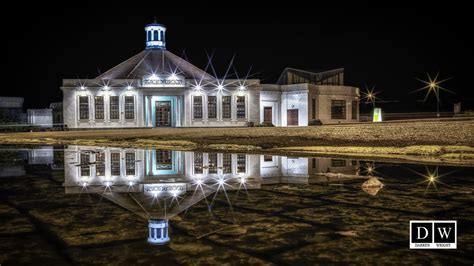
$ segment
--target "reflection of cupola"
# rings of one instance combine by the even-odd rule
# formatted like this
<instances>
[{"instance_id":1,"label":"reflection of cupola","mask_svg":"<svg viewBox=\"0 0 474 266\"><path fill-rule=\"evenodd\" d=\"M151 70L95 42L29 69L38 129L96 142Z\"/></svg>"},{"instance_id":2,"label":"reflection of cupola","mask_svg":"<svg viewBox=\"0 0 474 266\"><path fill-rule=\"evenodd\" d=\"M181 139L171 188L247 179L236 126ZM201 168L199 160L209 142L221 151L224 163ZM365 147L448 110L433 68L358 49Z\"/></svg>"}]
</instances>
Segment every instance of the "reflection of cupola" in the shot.
<instances>
[{"instance_id":1,"label":"reflection of cupola","mask_svg":"<svg viewBox=\"0 0 474 266\"><path fill-rule=\"evenodd\" d=\"M162 24L158 24L155 19L155 22L152 23L145 26L146 36L146 49L166 49L166 45L165 38L166 27Z\"/></svg>"},{"instance_id":2,"label":"reflection of cupola","mask_svg":"<svg viewBox=\"0 0 474 266\"><path fill-rule=\"evenodd\" d=\"M151 219L150 218L148 228L149 226L149 235L148 242L151 244L158 245L162 245L168 243L170 239L168 233L168 220L158 219Z\"/></svg>"}]
</instances>

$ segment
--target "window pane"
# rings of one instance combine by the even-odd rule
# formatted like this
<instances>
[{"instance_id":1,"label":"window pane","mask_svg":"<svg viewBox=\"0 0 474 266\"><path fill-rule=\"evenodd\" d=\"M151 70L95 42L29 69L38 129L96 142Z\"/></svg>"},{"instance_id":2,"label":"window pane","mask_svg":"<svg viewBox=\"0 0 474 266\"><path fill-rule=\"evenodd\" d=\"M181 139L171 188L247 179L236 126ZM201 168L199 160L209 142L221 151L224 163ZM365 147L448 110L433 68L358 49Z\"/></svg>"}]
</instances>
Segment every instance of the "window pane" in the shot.
<instances>
[{"instance_id":1,"label":"window pane","mask_svg":"<svg viewBox=\"0 0 474 266\"><path fill-rule=\"evenodd\" d=\"M135 153L126 153L126 175L135 175Z\"/></svg>"},{"instance_id":2,"label":"window pane","mask_svg":"<svg viewBox=\"0 0 474 266\"><path fill-rule=\"evenodd\" d=\"M111 175L114 176L120 176L120 153L111 153Z\"/></svg>"},{"instance_id":3,"label":"window pane","mask_svg":"<svg viewBox=\"0 0 474 266\"><path fill-rule=\"evenodd\" d=\"M202 96L194 96L193 99L193 118L202 118Z\"/></svg>"},{"instance_id":4,"label":"window pane","mask_svg":"<svg viewBox=\"0 0 474 266\"><path fill-rule=\"evenodd\" d=\"M110 119L119 119L119 96L110 96Z\"/></svg>"},{"instance_id":5,"label":"window pane","mask_svg":"<svg viewBox=\"0 0 474 266\"><path fill-rule=\"evenodd\" d=\"M245 96L237 96L237 118L245 118Z\"/></svg>"},{"instance_id":6,"label":"window pane","mask_svg":"<svg viewBox=\"0 0 474 266\"><path fill-rule=\"evenodd\" d=\"M346 160L335 159L331 159L331 167L342 167L346 166Z\"/></svg>"},{"instance_id":7,"label":"window pane","mask_svg":"<svg viewBox=\"0 0 474 266\"><path fill-rule=\"evenodd\" d=\"M231 96L222 96L222 107L223 115L222 113L223 118L231 118Z\"/></svg>"},{"instance_id":8,"label":"window pane","mask_svg":"<svg viewBox=\"0 0 474 266\"><path fill-rule=\"evenodd\" d=\"M134 96L125 96L125 119L134 119Z\"/></svg>"},{"instance_id":9,"label":"window pane","mask_svg":"<svg viewBox=\"0 0 474 266\"><path fill-rule=\"evenodd\" d=\"M202 174L203 172L203 154L201 153L196 152L195 154L194 152L194 174Z\"/></svg>"},{"instance_id":10,"label":"window pane","mask_svg":"<svg viewBox=\"0 0 474 266\"><path fill-rule=\"evenodd\" d=\"M84 177L89 177L90 175L90 155L86 153L81 153L80 156L80 168L81 176Z\"/></svg>"},{"instance_id":11,"label":"window pane","mask_svg":"<svg viewBox=\"0 0 474 266\"><path fill-rule=\"evenodd\" d=\"M98 152L100 153L96 153L96 175L99 176L104 176L105 174L105 153L103 152Z\"/></svg>"},{"instance_id":12,"label":"window pane","mask_svg":"<svg viewBox=\"0 0 474 266\"><path fill-rule=\"evenodd\" d=\"M346 101L344 100L332 100L331 103L331 118L334 119L346 119Z\"/></svg>"},{"instance_id":13,"label":"window pane","mask_svg":"<svg viewBox=\"0 0 474 266\"><path fill-rule=\"evenodd\" d=\"M217 172L217 155L216 153L212 153L210 154L209 155L208 165L209 167L209 174L216 174Z\"/></svg>"},{"instance_id":14,"label":"window pane","mask_svg":"<svg viewBox=\"0 0 474 266\"><path fill-rule=\"evenodd\" d=\"M208 96L208 118L217 118L217 97L215 96Z\"/></svg>"},{"instance_id":15,"label":"window pane","mask_svg":"<svg viewBox=\"0 0 474 266\"><path fill-rule=\"evenodd\" d=\"M86 96L80 96L79 99L79 111L80 119L89 119L89 108L88 97Z\"/></svg>"},{"instance_id":16,"label":"window pane","mask_svg":"<svg viewBox=\"0 0 474 266\"><path fill-rule=\"evenodd\" d=\"M226 174L232 173L231 164L231 154L223 154L223 173Z\"/></svg>"},{"instance_id":17,"label":"window pane","mask_svg":"<svg viewBox=\"0 0 474 266\"><path fill-rule=\"evenodd\" d=\"M102 96L96 96L95 99L95 119L104 119L104 97Z\"/></svg>"},{"instance_id":18,"label":"window pane","mask_svg":"<svg viewBox=\"0 0 474 266\"><path fill-rule=\"evenodd\" d=\"M246 155L244 154L238 154L237 157L237 173L245 173L246 171Z\"/></svg>"}]
</instances>

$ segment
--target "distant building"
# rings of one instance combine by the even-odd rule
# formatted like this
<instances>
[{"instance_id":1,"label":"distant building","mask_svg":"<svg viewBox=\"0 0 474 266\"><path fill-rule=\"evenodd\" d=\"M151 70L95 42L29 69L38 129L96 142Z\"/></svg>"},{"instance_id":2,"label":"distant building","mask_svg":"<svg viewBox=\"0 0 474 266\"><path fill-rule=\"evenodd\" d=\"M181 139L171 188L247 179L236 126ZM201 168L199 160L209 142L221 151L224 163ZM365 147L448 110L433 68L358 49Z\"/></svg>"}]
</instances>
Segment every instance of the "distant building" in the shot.
<instances>
[{"instance_id":1,"label":"distant building","mask_svg":"<svg viewBox=\"0 0 474 266\"><path fill-rule=\"evenodd\" d=\"M284 70L277 84L261 84L259 79L220 79L213 76L167 50L165 38L166 27L155 22L145 26L146 44L144 50L93 79L64 79L62 84L64 111L64 124L69 128L132 128L141 127L145 128L164 127L238 127L264 123L279 126L304 126L321 123L345 123L358 121L359 88L343 85L344 69L339 69L318 73L289 68Z\"/></svg>"},{"instance_id":2,"label":"distant building","mask_svg":"<svg viewBox=\"0 0 474 266\"><path fill-rule=\"evenodd\" d=\"M49 108L52 109L53 125L56 126L61 126L63 123L63 102L56 102L50 104Z\"/></svg>"},{"instance_id":3,"label":"distant building","mask_svg":"<svg viewBox=\"0 0 474 266\"><path fill-rule=\"evenodd\" d=\"M44 108L46 109L29 109L27 110L28 120L28 124L36 126L45 127L52 127L53 123L52 109L48 109Z\"/></svg>"},{"instance_id":4,"label":"distant building","mask_svg":"<svg viewBox=\"0 0 474 266\"><path fill-rule=\"evenodd\" d=\"M11 123L18 124L26 122L25 115L23 112L23 108L24 98L20 97L0 97L0 124L13 124Z\"/></svg>"}]
</instances>

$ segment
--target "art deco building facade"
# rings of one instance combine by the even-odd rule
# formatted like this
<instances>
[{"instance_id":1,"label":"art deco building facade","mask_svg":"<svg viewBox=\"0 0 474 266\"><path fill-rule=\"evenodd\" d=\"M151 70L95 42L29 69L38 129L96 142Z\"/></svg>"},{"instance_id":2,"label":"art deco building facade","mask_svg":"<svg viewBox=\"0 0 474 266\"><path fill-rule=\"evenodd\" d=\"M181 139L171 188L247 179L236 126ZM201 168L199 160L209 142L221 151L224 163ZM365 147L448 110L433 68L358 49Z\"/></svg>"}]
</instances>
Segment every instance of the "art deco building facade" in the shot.
<instances>
[{"instance_id":1,"label":"art deco building facade","mask_svg":"<svg viewBox=\"0 0 474 266\"><path fill-rule=\"evenodd\" d=\"M64 79L62 84L64 112L64 124L69 128L142 128L165 127L236 127L270 123L276 126L306 126L317 120L323 123L345 123L358 121L358 109L359 93L357 88L343 85L343 69L319 73L315 73L294 69L286 69L276 84L261 84L259 79L218 79L183 59L166 50L165 27L157 22L145 26L146 38L146 46L144 50L93 79Z\"/></svg>"}]
</instances>

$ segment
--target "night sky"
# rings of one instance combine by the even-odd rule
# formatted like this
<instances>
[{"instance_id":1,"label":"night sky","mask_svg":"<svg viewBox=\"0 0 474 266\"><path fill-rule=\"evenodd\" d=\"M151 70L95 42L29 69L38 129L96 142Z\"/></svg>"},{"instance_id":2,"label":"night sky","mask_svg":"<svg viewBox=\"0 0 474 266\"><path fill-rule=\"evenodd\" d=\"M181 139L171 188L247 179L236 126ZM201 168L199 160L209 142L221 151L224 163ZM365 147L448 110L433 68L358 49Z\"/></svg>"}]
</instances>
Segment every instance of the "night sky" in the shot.
<instances>
[{"instance_id":1,"label":"night sky","mask_svg":"<svg viewBox=\"0 0 474 266\"><path fill-rule=\"evenodd\" d=\"M167 25L167 49L181 57L184 49L190 62L203 69L207 63L206 52L214 54L214 64L219 75L223 75L232 56L236 54L235 65L240 75L244 75L252 65L252 73L264 83L274 83L283 69L289 67L311 70L323 70L345 67L345 84L357 86L364 90L367 85L375 87L381 99L389 102L381 105L388 110L399 111L435 111L434 95L424 105L421 101L424 97L424 93L408 94L423 85L414 77L425 79L427 71L433 75L440 71L440 79L454 77L443 85L457 94L442 93L442 110L452 110L452 103L461 100L464 108L474 108L474 95L471 84L473 57L471 9L464 4L451 1L439 6L435 4L420 4L414 7L412 2L406 2L404 8L382 7L380 2L360 2L356 5L349 5L339 2L337 6L329 7L315 1L313 7L294 1L258 9L251 3L223 1L218 5L203 1L192 6L180 1L176 6L164 5L162 1L130 1L125 5L115 2L99 5L93 2L76 1L68 6L55 6L47 4L28 4L17 1L0 20L7 52L7 61L3 60L3 86L0 96L25 96L25 108L46 108L50 103L63 100L60 88L62 78L93 78L144 49L145 41L144 26L156 16L159 23Z\"/></svg>"}]
</instances>

